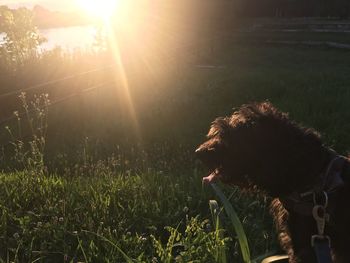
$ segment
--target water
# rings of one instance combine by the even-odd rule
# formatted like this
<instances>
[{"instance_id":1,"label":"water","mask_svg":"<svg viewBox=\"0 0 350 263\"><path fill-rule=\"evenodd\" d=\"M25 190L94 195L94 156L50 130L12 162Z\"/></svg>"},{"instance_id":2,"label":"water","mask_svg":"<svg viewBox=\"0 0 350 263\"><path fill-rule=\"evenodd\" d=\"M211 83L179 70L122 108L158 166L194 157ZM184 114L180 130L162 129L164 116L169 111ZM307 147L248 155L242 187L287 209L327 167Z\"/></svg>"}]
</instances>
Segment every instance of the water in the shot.
<instances>
[{"instance_id":1,"label":"water","mask_svg":"<svg viewBox=\"0 0 350 263\"><path fill-rule=\"evenodd\" d=\"M78 49L83 50L87 50L92 48L95 41L96 32L96 28L92 26L77 26L73 27L55 28L40 30L41 35L47 39L47 41L41 45L41 48L45 50L49 50L59 46L63 49L69 51L73 51Z\"/></svg>"},{"instance_id":2,"label":"water","mask_svg":"<svg viewBox=\"0 0 350 263\"><path fill-rule=\"evenodd\" d=\"M39 30L40 34L47 39L47 42L43 43L40 47L41 50L50 50L56 47L61 47L64 51L85 50L89 50L93 47L95 40L96 32L96 28L92 26L76 26L72 27L55 28L47 29L43 29ZM4 34L0 34L0 45L2 41Z\"/></svg>"}]
</instances>

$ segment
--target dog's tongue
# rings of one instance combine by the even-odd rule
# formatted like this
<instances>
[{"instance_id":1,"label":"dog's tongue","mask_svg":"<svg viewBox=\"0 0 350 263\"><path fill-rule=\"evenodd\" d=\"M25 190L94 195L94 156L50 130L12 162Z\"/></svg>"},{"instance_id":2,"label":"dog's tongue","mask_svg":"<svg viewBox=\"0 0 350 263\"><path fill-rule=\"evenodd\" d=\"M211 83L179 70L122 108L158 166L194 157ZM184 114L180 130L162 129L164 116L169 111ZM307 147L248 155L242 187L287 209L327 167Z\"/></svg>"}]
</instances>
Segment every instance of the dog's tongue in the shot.
<instances>
[{"instance_id":1,"label":"dog's tongue","mask_svg":"<svg viewBox=\"0 0 350 263\"><path fill-rule=\"evenodd\" d=\"M203 179L202 179L204 184L208 184L214 182L216 179L218 175L217 171L216 170L214 171L209 175L207 177L203 177Z\"/></svg>"}]
</instances>

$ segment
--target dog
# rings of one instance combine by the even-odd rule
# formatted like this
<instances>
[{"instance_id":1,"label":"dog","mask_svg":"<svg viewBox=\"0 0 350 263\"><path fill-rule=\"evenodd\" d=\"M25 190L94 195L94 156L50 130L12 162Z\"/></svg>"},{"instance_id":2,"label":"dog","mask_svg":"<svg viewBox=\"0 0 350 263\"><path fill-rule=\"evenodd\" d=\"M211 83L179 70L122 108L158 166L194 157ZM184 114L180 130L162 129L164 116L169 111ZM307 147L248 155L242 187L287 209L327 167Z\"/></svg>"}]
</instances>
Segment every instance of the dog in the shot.
<instances>
[{"instance_id":1,"label":"dog","mask_svg":"<svg viewBox=\"0 0 350 263\"><path fill-rule=\"evenodd\" d=\"M338 263L350 263L350 253L346 250L350 248L350 212L347 208L350 201L350 192L349 188L350 170L349 159L324 146L320 134L313 129L304 127L289 119L288 114L278 110L270 102L252 103L243 105L239 108L229 117L221 117L212 122L206 141L197 148L196 154L201 161L208 167L210 174L202 179L204 183L210 183L218 179L227 184L235 185L247 190L257 190L272 198L270 210L275 222L281 247L286 251L290 263L317 263L319 255L314 247L319 238L329 249L330 261Z\"/></svg>"}]
</instances>

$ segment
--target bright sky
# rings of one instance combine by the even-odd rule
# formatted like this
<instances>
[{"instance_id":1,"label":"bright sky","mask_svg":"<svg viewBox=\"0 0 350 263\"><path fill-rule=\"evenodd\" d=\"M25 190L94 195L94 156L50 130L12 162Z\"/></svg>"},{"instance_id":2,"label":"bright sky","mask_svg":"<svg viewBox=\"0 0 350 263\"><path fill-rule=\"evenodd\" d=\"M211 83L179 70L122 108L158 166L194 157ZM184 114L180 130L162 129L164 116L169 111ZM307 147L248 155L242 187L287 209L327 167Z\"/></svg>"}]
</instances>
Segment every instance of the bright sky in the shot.
<instances>
[{"instance_id":1,"label":"bright sky","mask_svg":"<svg viewBox=\"0 0 350 263\"><path fill-rule=\"evenodd\" d=\"M51 11L64 11L62 12L78 11L83 12L88 15L95 18L101 19L105 21L110 20L111 16L114 14L117 9L121 10L121 0L58 0L60 1L54 0L0 0L0 5L6 5L11 8L26 7L31 9L34 5L39 5Z\"/></svg>"},{"instance_id":2,"label":"bright sky","mask_svg":"<svg viewBox=\"0 0 350 263\"><path fill-rule=\"evenodd\" d=\"M75 5L75 0L58 0L60 1L54 0L0 0L0 5L7 5L7 6L15 8L15 7L24 6L30 8L34 6L35 5L40 5L52 11L71 11L74 9Z\"/></svg>"}]
</instances>

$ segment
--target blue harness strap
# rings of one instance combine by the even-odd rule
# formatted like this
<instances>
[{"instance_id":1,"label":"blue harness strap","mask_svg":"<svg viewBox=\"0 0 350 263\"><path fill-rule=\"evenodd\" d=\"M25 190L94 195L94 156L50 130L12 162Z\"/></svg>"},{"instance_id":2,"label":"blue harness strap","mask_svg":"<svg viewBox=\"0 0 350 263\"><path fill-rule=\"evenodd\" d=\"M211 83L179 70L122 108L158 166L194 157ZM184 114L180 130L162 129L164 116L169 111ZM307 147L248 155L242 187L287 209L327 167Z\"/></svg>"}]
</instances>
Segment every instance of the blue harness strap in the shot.
<instances>
[{"instance_id":1,"label":"blue harness strap","mask_svg":"<svg viewBox=\"0 0 350 263\"><path fill-rule=\"evenodd\" d=\"M314 235L311 240L312 246L314 249L314 250L317 260L318 263L331 263L333 262L331 254L330 241L329 237L327 236Z\"/></svg>"}]
</instances>

